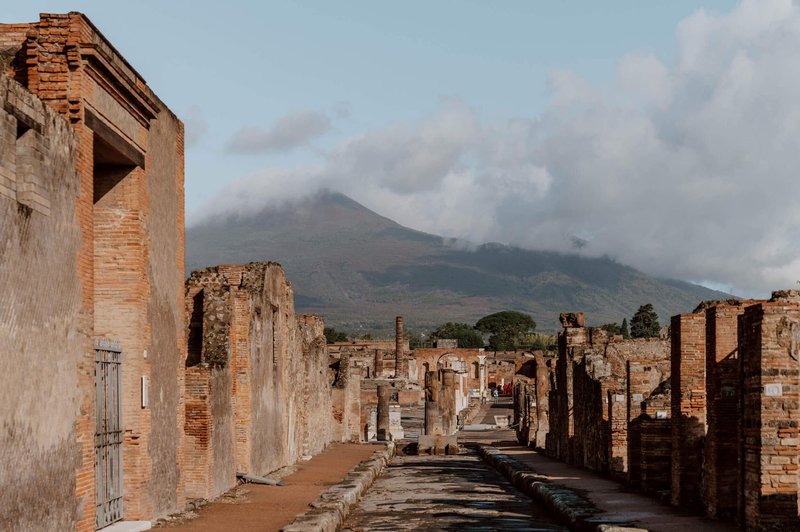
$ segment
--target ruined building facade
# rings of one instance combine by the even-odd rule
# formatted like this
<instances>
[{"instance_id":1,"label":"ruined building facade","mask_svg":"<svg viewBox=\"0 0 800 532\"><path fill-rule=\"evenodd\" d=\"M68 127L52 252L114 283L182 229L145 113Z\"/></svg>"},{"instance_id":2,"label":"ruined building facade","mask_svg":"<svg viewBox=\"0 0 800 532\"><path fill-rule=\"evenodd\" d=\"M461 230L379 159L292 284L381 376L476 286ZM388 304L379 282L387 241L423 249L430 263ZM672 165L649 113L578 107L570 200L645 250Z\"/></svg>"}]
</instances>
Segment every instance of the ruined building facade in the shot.
<instances>
[{"instance_id":1,"label":"ruined building facade","mask_svg":"<svg viewBox=\"0 0 800 532\"><path fill-rule=\"evenodd\" d=\"M800 290L774 292L770 301L734 300L703 303L693 312L672 317L669 339L629 340L607 336L604 331L584 327L582 316L565 315L556 359L536 358L534 370L515 384L515 411L520 441L542 448L550 456L603 473L682 508L737 523L748 530L793 530L799 528L800 481L800 417ZM547 394L546 419L542 416L543 392Z\"/></svg>"},{"instance_id":2,"label":"ruined building facade","mask_svg":"<svg viewBox=\"0 0 800 532\"><path fill-rule=\"evenodd\" d=\"M182 508L184 495L180 472L183 408L181 389L185 356L183 292L184 231L183 224L183 125L156 96L141 77L83 15L44 15L34 24L0 25L3 71L0 80L0 240L5 248L0 258L0 352L0 392L3 401L0 470L0 528L68 530L92 530L122 516L128 519L146 519Z\"/></svg>"},{"instance_id":3,"label":"ruined building facade","mask_svg":"<svg viewBox=\"0 0 800 532\"><path fill-rule=\"evenodd\" d=\"M293 292L280 266L272 263L217 267L194 273L187 282L184 274L183 125L83 14L42 15L37 23L0 26L0 304L0 530L97 530L118 521L150 521L184 509L187 499L217 496L236 482L236 473L263 474L320 451L331 442L358 440L358 378L349 378L331 365L319 317L294 315Z\"/></svg>"},{"instance_id":4,"label":"ruined building facade","mask_svg":"<svg viewBox=\"0 0 800 532\"><path fill-rule=\"evenodd\" d=\"M301 457L320 453L331 441L343 439L334 422L332 383L337 376L330 371L322 320L316 316L295 315L293 290L281 267L274 263L253 263L245 265L224 265L193 272L186 284L186 302L189 321L186 372L186 497L214 498L236 485L236 474L262 475L296 462ZM345 404L344 411L353 407Z\"/></svg>"}]
</instances>

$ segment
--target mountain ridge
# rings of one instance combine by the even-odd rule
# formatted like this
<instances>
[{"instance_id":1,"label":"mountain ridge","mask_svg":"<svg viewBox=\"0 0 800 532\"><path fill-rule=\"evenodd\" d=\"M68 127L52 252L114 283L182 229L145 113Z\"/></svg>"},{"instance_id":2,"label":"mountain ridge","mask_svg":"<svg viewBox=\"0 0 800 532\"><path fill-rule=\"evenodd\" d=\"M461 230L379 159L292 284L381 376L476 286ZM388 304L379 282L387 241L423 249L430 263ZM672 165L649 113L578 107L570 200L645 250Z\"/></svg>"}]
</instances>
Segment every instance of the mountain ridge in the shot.
<instances>
[{"instance_id":1,"label":"mountain ridge","mask_svg":"<svg viewBox=\"0 0 800 532\"><path fill-rule=\"evenodd\" d=\"M323 191L300 201L265 208L256 214L213 218L186 228L187 271L216 264L271 260L281 263L294 285L298 310L322 315L331 326L351 332L389 332L395 315L404 315L411 329L429 329L449 320L472 323L488 313L509 309L530 313L544 331L556 326L559 311L586 311L587 322L594 325L629 318L640 304L653 303L663 325L672 314L691 311L703 300L728 298L732 296L681 280L655 278L607 257L585 257L577 254L530 250L498 243L471 244L407 228L338 192Z\"/></svg>"}]
</instances>

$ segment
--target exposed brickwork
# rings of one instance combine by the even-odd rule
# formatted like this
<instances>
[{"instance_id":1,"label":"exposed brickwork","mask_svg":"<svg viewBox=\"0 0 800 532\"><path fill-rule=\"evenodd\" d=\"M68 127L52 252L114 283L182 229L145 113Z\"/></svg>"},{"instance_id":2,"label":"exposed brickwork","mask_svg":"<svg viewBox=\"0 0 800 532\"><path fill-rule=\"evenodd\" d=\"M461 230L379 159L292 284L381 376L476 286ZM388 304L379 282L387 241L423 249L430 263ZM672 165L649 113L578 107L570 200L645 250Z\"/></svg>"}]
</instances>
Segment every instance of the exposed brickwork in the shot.
<instances>
[{"instance_id":1,"label":"exposed brickwork","mask_svg":"<svg viewBox=\"0 0 800 532\"><path fill-rule=\"evenodd\" d=\"M16 199L15 193L0 195L0 322L0 427L0 530L74 530L89 512L93 531L94 507L93 436L94 414L87 392L93 389L92 319L84 307L78 259L81 248L81 232L76 220L76 203L81 191L81 180L74 166L80 140L67 123L16 82L0 74L0 182L15 182L18 115L34 117L42 135L40 183L50 198L50 212L36 211ZM89 367L85 359L92 354Z\"/></svg>"},{"instance_id":2,"label":"exposed brickwork","mask_svg":"<svg viewBox=\"0 0 800 532\"><path fill-rule=\"evenodd\" d=\"M662 447L663 420L657 420L658 414L653 410L661 406L666 413L666 402L669 398L670 361L668 346L660 342L662 349L650 356L627 360L627 374L626 413L628 421L628 482L634 487L642 489L659 490L663 482L658 478ZM666 445L667 454L671 453L671 445ZM648 410L648 401L652 397L652 403ZM665 471L666 485L670 485ZM666 463L669 469L669 458Z\"/></svg>"},{"instance_id":3,"label":"exposed brickwork","mask_svg":"<svg viewBox=\"0 0 800 532\"><path fill-rule=\"evenodd\" d=\"M798 516L798 472L800 466L800 442L798 424L800 396L800 296L787 300L775 300L747 307L739 319L739 346L743 404L741 416L740 463L744 465L740 483L740 520L750 530L786 530L800 527Z\"/></svg>"},{"instance_id":4,"label":"exposed brickwork","mask_svg":"<svg viewBox=\"0 0 800 532\"><path fill-rule=\"evenodd\" d=\"M705 312L674 316L671 321L672 348L672 429L673 433L672 482L671 503L678 506L699 506L701 499L701 478L703 445L706 428L706 396L705 359L706 339Z\"/></svg>"},{"instance_id":5,"label":"exposed brickwork","mask_svg":"<svg viewBox=\"0 0 800 532\"><path fill-rule=\"evenodd\" d=\"M739 316L752 301L722 302L705 310L706 336L706 363L707 429L703 458L703 501L707 515L720 519L731 519L735 517L737 506L737 487L739 468L731 466L738 462L738 427L740 394L737 322Z\"/></svg>"},{"instance_id":6,"label":"exposed brickwork","mask_svg":"<svg viewBox=\"0 0 800 532\"><path fill-rule=\"evenodd\" d=\"M279 265L272 263L253 263L245 265L225 265L193 272L186 284L189 354L186 371L185 458L188 464L186 484L187 496L207 498L217 496L234 485L236 472L261 475L293 463L302 456L318 454L333 440L358 440L358 425L354 426L353 389L360 381L359 377L340 370L337 387L338 399L334 401L334 374L329 371L329 358L324 339L322 320L314 316L295 316L292 289Z\"/></svg>"},{"instance_id":7,"label":"exposed brickwork","mask_svg":"<svg viewBox=\"0 0 800 532\"><path fill-rule=\"evenodd\" d=\"M74 150L66 149L78 179L70 222L80 233L80 245L72 267L80 282L72 282L81 291L81 334L119 340L123 349L122 383L124 435L123 454L124 516L128 519L150 519L183 508L183 490L180 476L183 406L181 395L184 374L179 369L185 357L183 318L183 127L150 90L147 85L82 14L72 13L64 15L42 14L39 21L26 25L0 25L0 45L5 51L3 69L73 126ZM15 159L15 182L11 188L7 171L0 170L0 199L11 199L12 187L18 204L40 215L53 216L60 187L69 190L74 184L66 180L50 183L49 149L65 149L65 143L32 120L36 104L23 105L15 116L23 133ZM94 455L94 353L89 340L78 352L81 358L70 368L63 366L62 372L74 371L77 376L76 394L81 407L73 419L80 460L75 469L76 530L95 530ZM141 379L147 378L154 393L146 408L142 408ZM61 260L50 265L60 269L73 262ZM63 523L53 529L74 528ZM6 154L1 168L8 170Z\"/></svg>"}]
</instances>

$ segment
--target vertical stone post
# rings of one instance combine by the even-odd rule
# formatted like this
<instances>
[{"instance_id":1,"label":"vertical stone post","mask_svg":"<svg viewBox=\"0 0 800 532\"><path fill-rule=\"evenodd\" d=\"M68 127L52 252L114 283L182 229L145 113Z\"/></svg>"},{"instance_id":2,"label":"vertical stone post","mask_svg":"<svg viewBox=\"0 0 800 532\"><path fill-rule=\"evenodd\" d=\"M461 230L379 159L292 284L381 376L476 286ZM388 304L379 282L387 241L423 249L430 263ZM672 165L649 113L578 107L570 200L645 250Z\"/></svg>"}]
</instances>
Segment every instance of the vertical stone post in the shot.
<instances>
[{"instance_id":1,"label":"vertical stone post","mask_svg":"<svg viewBox=\"0 0 800 532\"><path fill-rule=\"evenodd\" d=\"M703 499L707 516L719 519L733 519L737 510L737 482L739 468L733 466L738 462L738 429L740 389L739 383L738 336L738 317L751 302L741 302L718 304L706 310L706 382L707 404L707 431L703 464Z\"/></svg>"},{"instance_id":2,"label":"vertical stone post","mask_svg":"<svg viewBox=\"0 0 800 532\"><path fill-rule=\"evenodd\" d=\"M439 407L440 387L441 385L438 379L438 372L434 371L427 371L425 382L426 388L425 393L424 432L425 435L440 435L443 433L442 428L442 419Z\"/></svg>"},{"instance_id":3,"label":"vertical stone post","mask_svg":"<svg viewBox=\"0 0 800 532\"><path fill-rule=\"evenodd\" d=\"M800 397L800 291L774 292L771 301L747 307L739 322L739 344L742 392L742 404L740 444L740 464L744 465L740 480L741 522L747 530L793 530L797 528L800 472L800 437L798 425L798 407Z\"/></svg>"},{"instance_id":4,"label":"vertical stone post","mask_svg":"<svg viewBox=\"0 0 800 532\"><path fill-rule=\"evenodd\" d=\"M390 387L385 384L380 384L377 388L378 403L377 408L377 441L388 441L390 434L390 420L389 416L390 394Z\"/></svg>"},{"instance_id":5,"label":"vertical stone post","mask_svg":"<svg viewBox=\"0 0 800 532\"><path fill-rule=\"evenodd\" d=\"M478 355L479 367L479 385L481 396L482 396L488 385L486 370L486 355Z\"/></svg>"},{"instance_id":6,"label":"vertical stone post","mask_svg":"<svg viewBox=\"0 0 800 532\"><path fill-rule=\"evenodd\" d=\"M573 450L574 443L573 387L574 383L573 372L573 362L582 355L583 349L589 342L588 336L584 323L583 313L564 313L559 317L564 328L558 336L558 356L556 370L556 378L558 398L557 410L558 414L557 425L553 427L558 435L557 457L566 462L572 464L576 462Z\"/></svg>"},{"instance_id":7,"label":"vertical stone post","mask_svg":"<svg viewBox=\"0 0 800 532\"><path fill-rule=\"evenodd\" d=\"M439 401L442 419L442 430L445 435L450 435L457 432L456 392L455 379L455 371L451 369L442 369L442 387L440 401Z\"/></svg>"},{"instance_id":8,"label":"vertical stone post","mask_svg":"<svg viewBox=\"0 0 800 532\"><path fill-rule=\"evenodd\" d=\"M404 366L404 321L402 316L396 316L396 335L395 358L395 378L398 379L403 378L405 373Z\"/></svg>"},{"instance_id":9,"label":"vertical stone post","mask_svg":"<svg viewBox=\"0 0 800 532\"><path fill-rule=\"evenodd\" d=\"M546 445L546 436L549 431L548 408L548 400L550 389L550 372L542 353L538 352L535 354L536 360L535 380L536 414L536 420L535 447L543 449Z\"/></svg>"},{"instance_id":10,"label":"vertical stone post","mask_svg":"<svg viewBox=\"0 0 800 532\"><path fill-rule=\"evenodd\" d=\"M381 378L383 371L384 367L383 352L379 349L375 349L374 358L374 373L373 378Z\"/></svg>"},{"instance_id":11,"label":"vertical stone post","mask_svg":"<svg viewBox=\"0 0 800 532\"><path fill-rule=\"evenodd\" d=\"M705 365L706 332L705 313L675 315L671 320L671 389L672 455L671 503L676 506L698 507L701 500L701 482L703 442L706 429L706 388Z\"/></svg>"}]
</instances>

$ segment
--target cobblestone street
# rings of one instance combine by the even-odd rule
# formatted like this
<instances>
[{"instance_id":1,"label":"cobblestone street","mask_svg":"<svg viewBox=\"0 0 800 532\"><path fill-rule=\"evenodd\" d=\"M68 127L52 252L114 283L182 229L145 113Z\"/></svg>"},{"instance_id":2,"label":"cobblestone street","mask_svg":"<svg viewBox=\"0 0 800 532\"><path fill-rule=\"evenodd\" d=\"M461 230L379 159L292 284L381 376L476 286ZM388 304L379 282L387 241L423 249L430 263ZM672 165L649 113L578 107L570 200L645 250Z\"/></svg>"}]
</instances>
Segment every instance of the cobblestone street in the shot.
<instances>
[{"instance_id":1,"label":"cobblestone street","mask_svg":"<svg viewBox=\"0 0 800 532\"><path fill-rule=\"evenodd\" d=\"M377 480L343 526L343 530L355 531L394 530L454 530L469 531L512 530L516 531L565 530L527 497L518 491L491 467L481 460L469 444L477 440L486 441L504 440L512 436L512 431L497 430L479 432L461 431L459 441L466 444L458 456L397 456L381 478ZM480 420L486 423L494 423L494 416L508 414L510 405L500 403L494 407L484 407Z\"/></svg>"}]
</instances>

